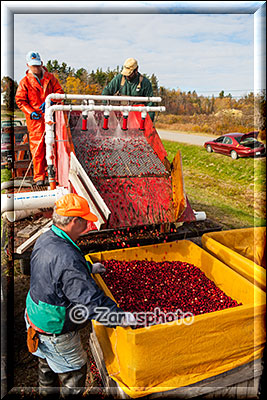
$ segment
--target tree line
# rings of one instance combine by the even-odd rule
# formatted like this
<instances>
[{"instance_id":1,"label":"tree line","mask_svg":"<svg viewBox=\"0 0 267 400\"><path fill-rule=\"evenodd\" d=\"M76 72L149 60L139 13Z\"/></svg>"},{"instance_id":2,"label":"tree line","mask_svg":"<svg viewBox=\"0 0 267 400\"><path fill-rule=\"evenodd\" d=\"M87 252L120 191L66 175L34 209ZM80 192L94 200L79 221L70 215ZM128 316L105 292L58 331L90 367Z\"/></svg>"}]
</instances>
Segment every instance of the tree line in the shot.
<instances>
[{"instance_id":1,"label":"tree line","mask_svg":"<svg viewBox=\"0 0 267 400\"><path fill-rule=\"evenodd\" d=\"M179 89L170 89L159 85L159 80L155 74L150 75L144 74L151 82L154 96L160 96L162 99L162 103L166 108L166 114L191 116L200 114L209 115L219 113L225 110L232 110L253 116L255 112L256 105L256 112L260 117L262 126L266 127L266 92L255 96L252 92L235 100L229 92L226 96L223 89L220 93L218 97L213 96L209 97L197 94L196 90L186 92ZM84 68L80 68L76 70L68 65L64 62L60 63L56 60L49 60L45 66L47 70L55 75L59 81L65 93L86 94L101 94L103 89L120 71L119 65L114 70L108 69L104 72L101 67L94 71L89 72ZM8 77L4 77L1 81L1 92L4 93L4 101L8 110L18 109L14 98L18 86L17 82Z\"/></svg>"}]
</instances>

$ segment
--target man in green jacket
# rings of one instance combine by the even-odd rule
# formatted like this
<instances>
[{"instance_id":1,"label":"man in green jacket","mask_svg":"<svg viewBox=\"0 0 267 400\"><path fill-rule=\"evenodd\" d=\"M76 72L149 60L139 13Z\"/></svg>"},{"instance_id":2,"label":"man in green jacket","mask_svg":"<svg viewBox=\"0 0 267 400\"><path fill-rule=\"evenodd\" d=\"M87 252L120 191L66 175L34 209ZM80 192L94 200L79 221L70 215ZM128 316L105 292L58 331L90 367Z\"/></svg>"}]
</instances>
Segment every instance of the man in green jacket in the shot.
<instances>
[{"instance_id":1,"label":"man in green jacket","mask_svg":"<svg viewBox=\"0 0 267 400\"><path fill-rule=\"evenodd\" d=\"M152 85L148 78L142 75L138 71L138 65L137 61L133 58L128 58L124 63L123 69L121 73L115 76L107 86L102 90L102 95L116 95L149 97L153 97L153 92ZM155 114L154 112L149 112L150 117L153 123ZM153 102L149 102L145 104L148 106L153 106ZM141 104L143 103L137 102L133 104Z\"/></svg>"}]
</instances>

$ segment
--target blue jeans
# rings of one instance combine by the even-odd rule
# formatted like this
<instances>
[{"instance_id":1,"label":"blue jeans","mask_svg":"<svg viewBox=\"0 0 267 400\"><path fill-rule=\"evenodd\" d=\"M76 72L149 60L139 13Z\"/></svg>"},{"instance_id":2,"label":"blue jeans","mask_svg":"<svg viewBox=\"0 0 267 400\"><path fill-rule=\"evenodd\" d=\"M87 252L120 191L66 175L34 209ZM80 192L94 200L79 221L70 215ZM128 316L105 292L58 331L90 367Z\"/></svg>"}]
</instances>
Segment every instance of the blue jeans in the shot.
<instances>
[{"instance_id":1,"label":"blue jeans","mask_svg":"<svg viewBox=\"0 0 267 400\"><path fill-rule=\"evenodd\" d=\"M79 332L71 332L57 336L48 336L38 333L39 341L38 348L36 352L31 354L44 359L45 358L50 368L56 373L63 373L72 371L80 369L87 361L87 355L82 345ZM25 314L26 329L28 329L29 325Z\"/></svg>"}]
</instances>

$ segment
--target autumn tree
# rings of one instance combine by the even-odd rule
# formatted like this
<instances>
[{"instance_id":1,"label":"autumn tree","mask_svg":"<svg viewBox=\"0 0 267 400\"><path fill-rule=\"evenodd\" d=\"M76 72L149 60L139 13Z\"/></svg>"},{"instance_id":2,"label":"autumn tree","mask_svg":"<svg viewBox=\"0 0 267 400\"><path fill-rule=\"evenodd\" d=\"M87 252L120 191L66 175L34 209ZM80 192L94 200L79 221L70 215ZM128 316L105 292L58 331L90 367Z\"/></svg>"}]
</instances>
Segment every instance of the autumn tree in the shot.
<instances>
[{"instance_id":1,"label":"autumn tree","mask_svg":"<svg viewBox=\"0 0 267 400\"><path fill-rule=\"evenodd\" d=\"M193 116L203 114L208 115L215 114L219 112L229 112L236 109L242 116L244 124L250 123L254 112L254 97L253 93L247 95L237 100L235 100L231 94L226 95L223 89L216 98L213 94L211 98L202 95L198 95L195 90L186 92L179 89L170 89L159 85L159 81L154 73L150 76L144 73L143 75L147 77L151 82L154 96L160 96L166 108L166 114ZM101 68L90 72L82 67L76 70L67 65L64 61L60 64L57 60L49 60L46 66L49 72L52 72L58 79L63 88L66 93L97 94L101 94L103 89L115 76L121 72L119 65L113 71L109 68L105 71ZM261 104L259 100L257 104Z\"/></svg>"},{"instance_id":2,"label":"autumn tree","mask_svg":"<svg viewBox=\"0 0 267 400\"><path fill-rule=\"evenodd\" d=\"M95 73L93 70L90 75L91 80L99 85L103 88L109 83L107 77L107 73L102 70L102 68L98 68Z\"/></svg>"},{"instance_id":3,"label":"autumn tree","mask_svg":"<svg viewBox=\"0 0 267 400\"><path fill-rule=\"evenodd\" d=\"M6 76L1 79L1 93L3 93L3 99L7 109L11 111L18 108L15 101L15 95L18 87L18 83L11 78L7 76Z\"/></svg>"},{"instance_id":4,"label":"autumn tree","mask_svg":"<svg viewBox=\"0 0 267 400\"><path fill-rule=\"evenodd\" d=\"M260 133L259 138L266 141L266 91L262 91L261 93L257 93L255 97L255 124Z\"/></svg>"},{"instance_id":5,"label":"autumn tree","mask_svg":"<svg viewBox=\"0 0 267 400\"><path fill-rule=\"evenodd\" d=\"M88 94L97 95L101 94L102 89L101 89L100 85L93 83L88 83L88 84L79 78L74 76L69 76L66 80L65 84L61 85L65 93L72 94Z\"/></svg>"},{"instance_id":6,"label":"autumn tree","mask_svg":"<svg viewBox=\"0 0 267 400\"><path fill-rule=\"evenodd\" d=\"M77 70L74 74L75 78L79 78L81 81L88 82L89 78L89 74L88 73L84 68L81 68Z\"/></svg>"},{"instance_id":7,"label":"autumn tree","mask_svg":"<svg viewBox=\"0 0 267 400\"><path fill-rule=\"evenodd\" d=\"M69 76L73 76L75 70L69 66L64 62L60 65L57 60L52 60L54 61L49 60L46 65L48 72L54 73L57 77L61 84L64 84Z\"/></svg>"},{"instance_id":8,"label":"autumn tree","mask_svg":"<svg viewBox=\"0 0 267 400\"><path fill-rule=\"evenodd\" d=\"M158 96L159 93L158 80L155 74L153 73L150 78L150 81L152 85L153 93L154 96Z\"/></svg>"}]
</instances>

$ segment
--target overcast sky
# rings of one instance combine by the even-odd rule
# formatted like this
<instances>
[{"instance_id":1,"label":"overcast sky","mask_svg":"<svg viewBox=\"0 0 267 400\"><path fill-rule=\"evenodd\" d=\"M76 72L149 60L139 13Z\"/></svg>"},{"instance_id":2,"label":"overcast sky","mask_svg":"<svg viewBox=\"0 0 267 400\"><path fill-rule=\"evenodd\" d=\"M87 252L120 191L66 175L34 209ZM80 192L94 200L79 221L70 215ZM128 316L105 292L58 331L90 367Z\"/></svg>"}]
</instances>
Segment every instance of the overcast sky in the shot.
<instances>
[{"instance_id":1,"label":"overcast sky","mask_svg":"<svg viewBox=\"0 0 267 400\"><path fill-rule=\"evenodd\" d=\"M20 12L14 12L14 79L19 82L27 70L25 56L28 51L38 51L45 65L48 60L56 60L60 63L65 62L69 66L76 69L83 67L89 72L98 68L105 70L121 67L126 58L133 57L138 60L140 72L150 75L154 73L158 78L160 86L188 91L196 90L198 94L216 95L222 90L235 96L242 95L253 91L255 74L254 58L255 54L254 27L254 13L244 13L244 8L254 10L266 2L208 2L210 8L207 8L207 2L123 2L128 5L129 13L122 11L115 2L38 2L38 7L33 10L31 6L36 2L1 2L8 7L12 4L19 4ZM2 40L2 61L1 76L10 75L7 71L5 60L8 55L8 49L4 49ZM2 31L9 28L6 21L2 19ZM99 13L90 13L97 5ZM217 5L222 13L213 12ZM235 7L236 13L232 13L231 5ZM133 13L142 9L144 13Z\"/></svg>"}]
</instances>

